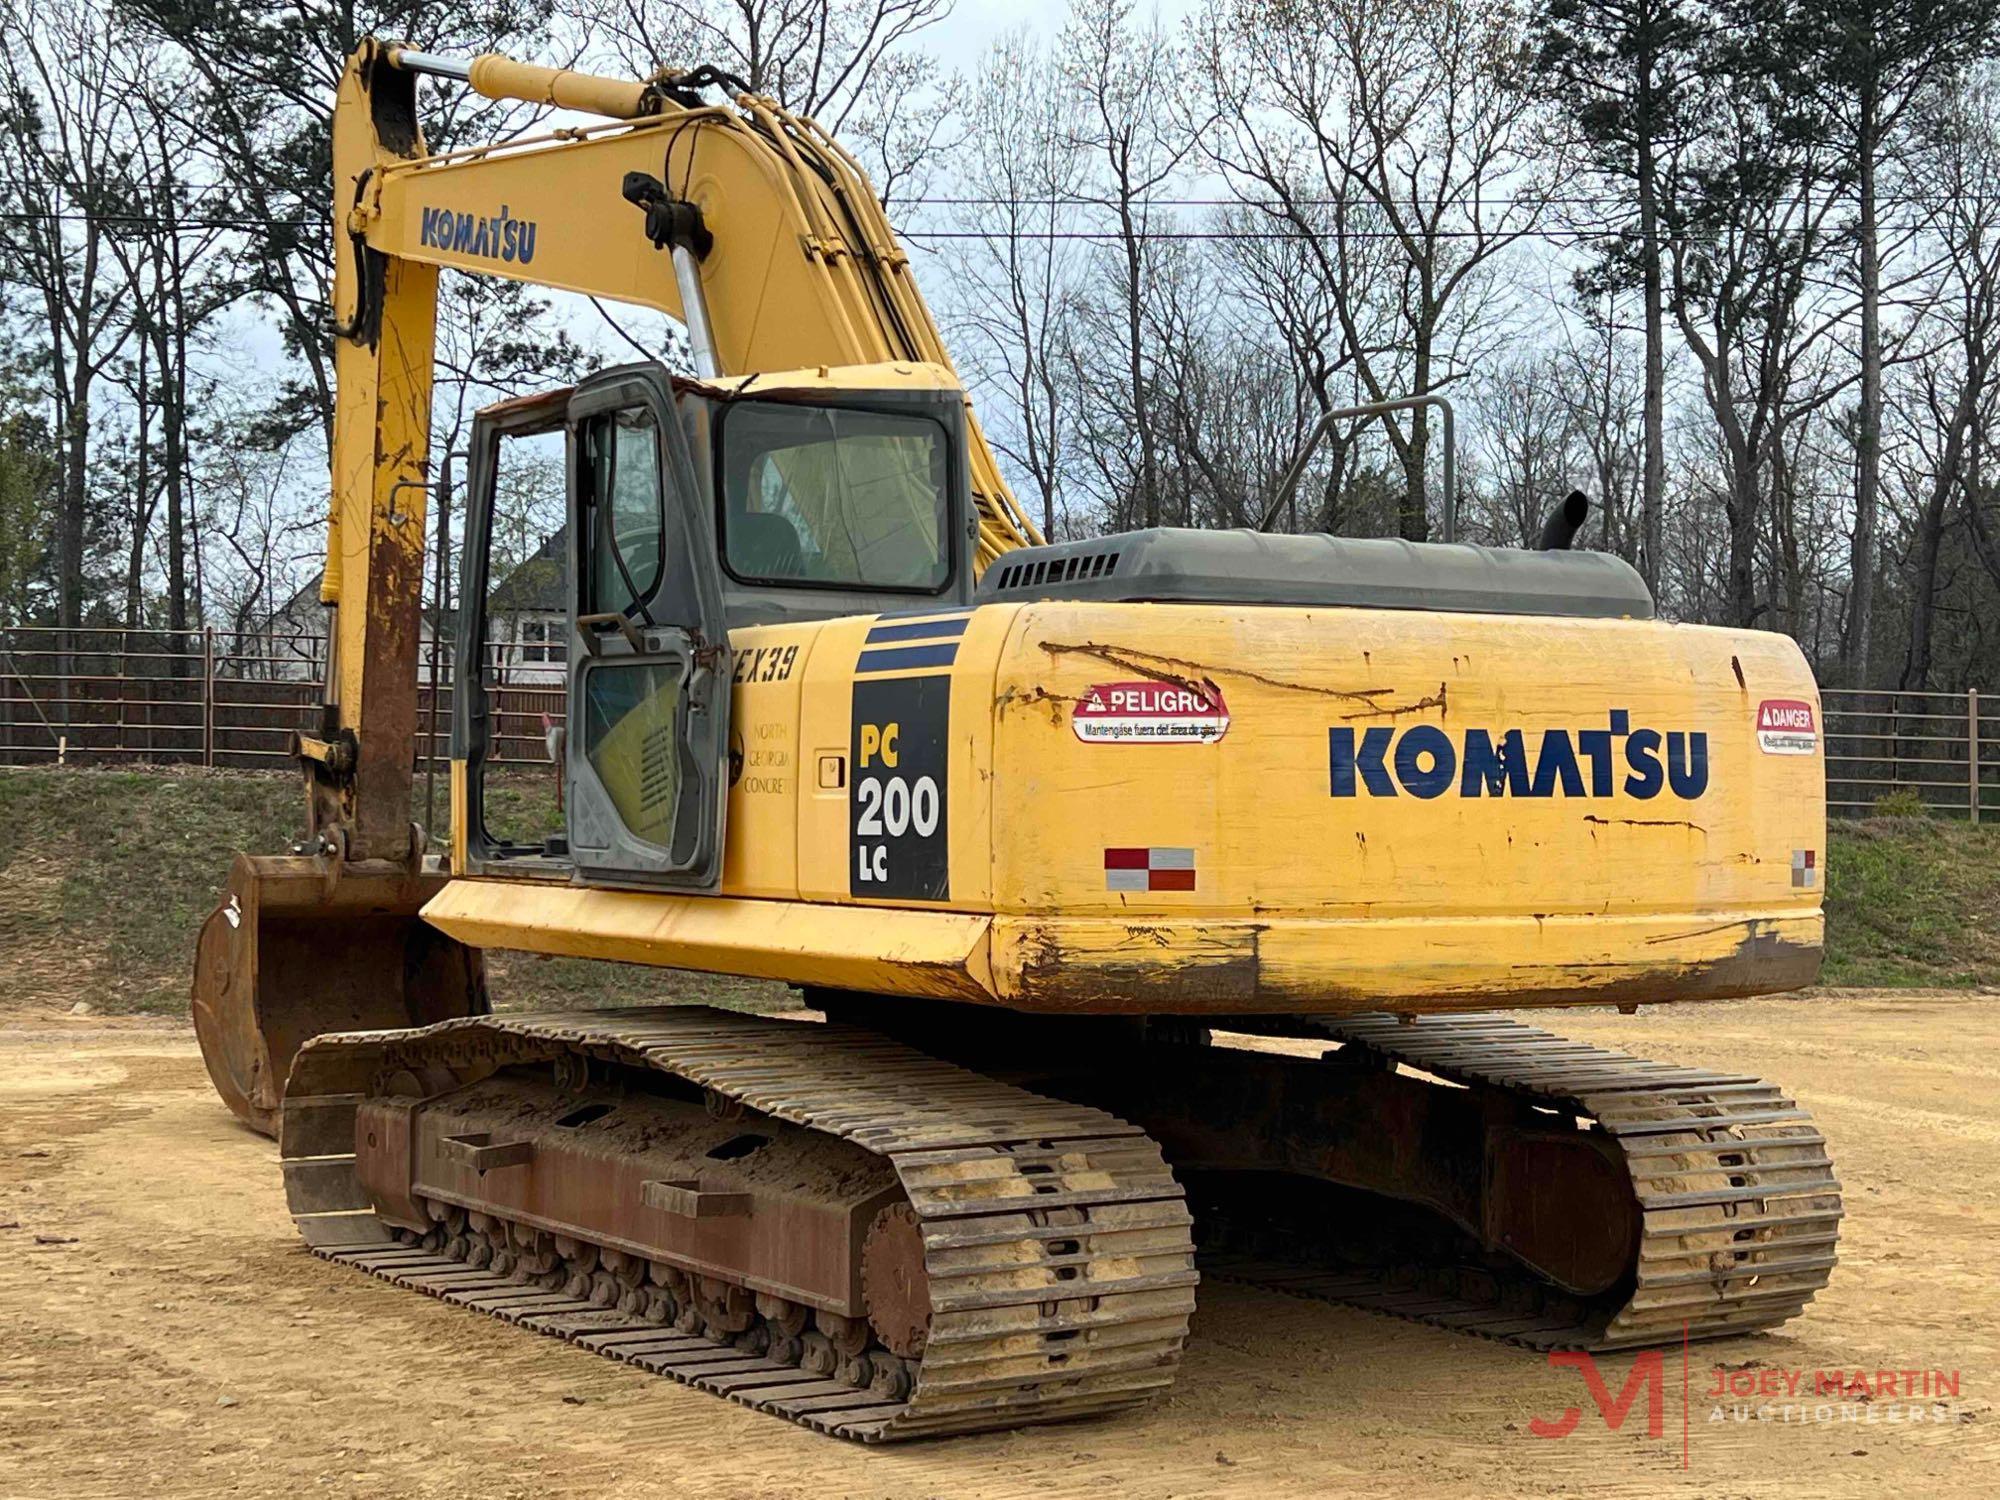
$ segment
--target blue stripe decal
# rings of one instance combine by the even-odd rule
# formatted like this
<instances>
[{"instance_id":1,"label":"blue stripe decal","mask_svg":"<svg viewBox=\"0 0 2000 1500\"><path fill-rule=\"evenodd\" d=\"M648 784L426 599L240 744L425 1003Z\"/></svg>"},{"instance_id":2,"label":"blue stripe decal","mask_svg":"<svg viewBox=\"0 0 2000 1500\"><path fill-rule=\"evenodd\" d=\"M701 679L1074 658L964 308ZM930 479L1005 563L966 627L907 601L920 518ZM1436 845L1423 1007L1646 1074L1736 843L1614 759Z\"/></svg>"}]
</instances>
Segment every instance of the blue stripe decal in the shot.
<instances>
[{"instance_id":1,"label":"blue stripe decal","mask_svg":"<svg viewBox=\"0 0 2000 1500\"><path fill-rule=\"evenodd\" d=\"M898 624L878 624L870 629L865 642L870 645L896 641L946 639L962 636L970 622L969 615L954 618L920 621Z\"/></svg>"},{"instance_id":2,"label":"blue stripe decal","mask_svg":"<svg viewBox=\"0 0 2000 1500\"><path fill-rule=\"evenodd\" d=\"M950 607L938 606L927 608L919 608L883 612L877 617L883 621L946 618L968 616L980 606Z\"/></svg>"},{"instance_id":3,"label":"blue stripe decal","mask_svg":"<svg viewBox=\"0 0 2000 1500\"><path fill-rule=\"evenodd\" d=\"M857 672L863 673L888 670L952 665L959 645L954 641L946 643L864 650L858 659Z\"/></svg>"}]
</instances>

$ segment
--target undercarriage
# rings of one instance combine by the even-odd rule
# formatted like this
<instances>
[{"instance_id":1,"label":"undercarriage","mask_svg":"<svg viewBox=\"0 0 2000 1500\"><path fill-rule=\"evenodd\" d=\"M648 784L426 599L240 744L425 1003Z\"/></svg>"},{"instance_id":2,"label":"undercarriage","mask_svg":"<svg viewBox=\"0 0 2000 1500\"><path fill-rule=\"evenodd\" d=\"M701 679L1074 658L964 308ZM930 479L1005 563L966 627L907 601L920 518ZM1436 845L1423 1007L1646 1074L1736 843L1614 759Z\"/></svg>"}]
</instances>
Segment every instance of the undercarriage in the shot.
<instances>
[{"instance_id":1,"label":"undercarriage","mask_svg":"<svg viewBox=\"0 0 2000 1500\"><path fill-rule=\"evenodd\" d=\"M1783 1091L1755 1079L1626 1058L1496 1016L1239 1019L1222 1039L1181 1022L1051 1021L818 992L828 1025L693 1008L461 1019L417 1030L323 1036L302 1050L287 1093L282 1145L290 1204L303 1235L321 1255L838 1435L870 1442L1057 1420L1137 1404L1172 1382L1194 1306L1197 1271L1536 1347L1606 1349L1754 1331L1796 1315L1829 1276L1842 1206L1822 1135Z\"/></svg>"}]
</instances>

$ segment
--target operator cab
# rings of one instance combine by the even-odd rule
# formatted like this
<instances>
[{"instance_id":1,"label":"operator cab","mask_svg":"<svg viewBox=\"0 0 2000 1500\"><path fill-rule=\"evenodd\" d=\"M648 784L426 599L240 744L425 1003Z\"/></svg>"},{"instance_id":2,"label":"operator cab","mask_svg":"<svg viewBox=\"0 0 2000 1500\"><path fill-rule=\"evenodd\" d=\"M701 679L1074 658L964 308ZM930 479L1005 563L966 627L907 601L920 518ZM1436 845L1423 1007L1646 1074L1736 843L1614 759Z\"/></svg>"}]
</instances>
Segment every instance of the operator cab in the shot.
<instances>
[{"instance_id":1,"label":"operator cab","mask_svg":"<svg viewBox=\"0 0 2000 1500\"><path fill-rule=\"evenodd\" d=\"M970 488L963 391L947 370L913 363L689 381L648 363L612 369L574 387L495 405L474 421L455 663L452 757L466 765L468 853L472 869L706 890L719 883L729 735L728 631L741 627L970 604L977 523ZM493 768L548 766L560 766L557 806L546 807L547 776L488 778Z\"/></svg>"}]
</instances>

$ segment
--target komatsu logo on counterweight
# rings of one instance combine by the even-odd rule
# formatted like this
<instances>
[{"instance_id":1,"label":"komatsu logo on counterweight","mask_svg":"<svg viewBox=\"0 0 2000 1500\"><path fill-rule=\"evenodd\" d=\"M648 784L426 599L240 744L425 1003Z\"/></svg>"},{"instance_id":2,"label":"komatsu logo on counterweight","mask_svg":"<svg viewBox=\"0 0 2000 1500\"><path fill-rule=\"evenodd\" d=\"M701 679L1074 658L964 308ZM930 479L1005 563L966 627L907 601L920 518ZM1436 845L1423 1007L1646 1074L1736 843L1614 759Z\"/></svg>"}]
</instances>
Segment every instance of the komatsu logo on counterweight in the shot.
<instances>
[{"instance_id":1,"label":"komatsu logo on counterweight","mask_svg":"<svg viewBox=\"0 0 2000 1500\"><path fill-rule=\"evenodd\" d=\"M1631 727L1629 711L1615 710L1604 728L1542 729L1531 751L1528 731L1469 728L1454 733L1435 725L1417 725L1399 731L1381 726L1361 730L1339 725L1329 730L1330 794L1335 797L1409 795L1429 799L1452 793L1462 797L1610 797L1617 793L1644 801L1667 791L1685 801L1702 797L1710 782L1707 733Z\"/></svg>"}]
</instances>

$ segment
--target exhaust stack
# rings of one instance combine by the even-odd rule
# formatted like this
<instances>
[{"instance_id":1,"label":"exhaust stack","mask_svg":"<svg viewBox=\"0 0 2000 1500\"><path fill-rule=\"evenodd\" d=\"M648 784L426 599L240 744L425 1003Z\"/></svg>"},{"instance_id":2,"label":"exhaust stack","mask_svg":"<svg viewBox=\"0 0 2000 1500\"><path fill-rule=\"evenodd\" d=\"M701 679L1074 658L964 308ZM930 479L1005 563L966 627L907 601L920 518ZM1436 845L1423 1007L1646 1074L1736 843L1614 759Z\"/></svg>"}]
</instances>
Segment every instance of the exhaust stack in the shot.
<instances>
[{"instance_id":1,"label":"exhaust stack","mask_svg":"<svg viewBox=\"0 0 2000 1500\"><path fill-rule=\"evenodd\" d=\"M1546 551L1570 550L1577 535L1590 514L1590 501L1580 490L1573 490L1548 517L1543 526L1536 550Z\"/></svg>"}]
</instances>

